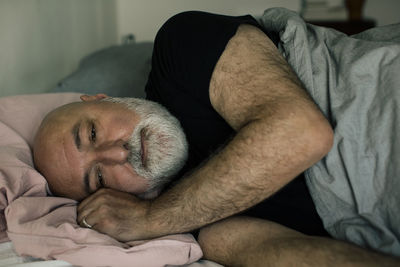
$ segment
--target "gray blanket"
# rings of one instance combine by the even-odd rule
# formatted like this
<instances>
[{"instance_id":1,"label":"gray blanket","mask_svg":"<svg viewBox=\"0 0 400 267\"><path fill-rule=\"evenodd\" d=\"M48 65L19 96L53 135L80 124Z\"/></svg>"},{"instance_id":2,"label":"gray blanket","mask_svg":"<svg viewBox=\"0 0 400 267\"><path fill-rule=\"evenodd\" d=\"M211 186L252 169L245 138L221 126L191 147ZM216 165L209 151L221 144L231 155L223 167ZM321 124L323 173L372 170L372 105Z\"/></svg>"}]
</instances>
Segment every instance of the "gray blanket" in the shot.
<instances>
[{"instance_id":1,"label":"gray blanket","mask_svg":"<svg viewBox=\"0 0 400 267\"><path fill-rule=\"evenodd\" d=\"M325 158L306 171L307 183L317 209L326 229L333 237L394 255L400 256L400 115L400 24L372 29L357 35L349 36L333 30L306 24L296 13L283 9L268 9L262 17L261 22L266 29L280 32L281 41L278 47L304 84L306 89L331 123L335 133L333 148Z\"/></svg>"}]
</instances>

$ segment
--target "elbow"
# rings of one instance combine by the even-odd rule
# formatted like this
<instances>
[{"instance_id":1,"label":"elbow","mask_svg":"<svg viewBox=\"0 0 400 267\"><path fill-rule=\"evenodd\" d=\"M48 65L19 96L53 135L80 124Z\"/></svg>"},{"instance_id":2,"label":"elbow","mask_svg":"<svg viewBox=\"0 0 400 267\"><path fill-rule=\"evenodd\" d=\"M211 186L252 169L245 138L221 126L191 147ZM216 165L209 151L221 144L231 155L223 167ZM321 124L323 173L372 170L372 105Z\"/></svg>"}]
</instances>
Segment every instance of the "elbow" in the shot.
<instances>
[{"instance_id":1,"label":"elbow","mask_svg":"<svg viewBox=\"0 0 400 267\"><path fill-rule=\"evenodd\" d=\"M332 128L327 120L324 118L318 122L314 122L308 134L308 138L310 146L310 149L314 163L320 160L327 155L333 146L334 140L334 133Z\"/></svg>"},{"instance_id":2,"label":"elbow","mask_svg":"<svg viewBox=\"0 0 400 267\"><path fill-rule=\"evenodd\" d=\"M326 134L326 139L324 156L329 153L329 152L332 148L334 144L334 132L331 126L329 124Z\"/></svg>"}]
</instances>

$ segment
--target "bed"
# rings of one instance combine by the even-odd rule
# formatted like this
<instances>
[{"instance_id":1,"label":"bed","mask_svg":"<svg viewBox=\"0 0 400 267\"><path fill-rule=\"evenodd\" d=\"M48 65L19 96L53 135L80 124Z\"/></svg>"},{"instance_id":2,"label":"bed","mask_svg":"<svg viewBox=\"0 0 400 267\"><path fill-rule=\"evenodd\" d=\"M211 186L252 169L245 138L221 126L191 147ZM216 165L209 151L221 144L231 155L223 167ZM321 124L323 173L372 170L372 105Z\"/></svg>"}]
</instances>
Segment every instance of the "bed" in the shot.
<instances>
[{"instance_id":1,"label":"bed","mask_svg":"<svg viewBox=\"0 0 400 267\"><path fill-rule=\"evenodd\" d=\"M336 31L306 24L296 13L283 9L271 9L266 11L260 21L266 29L279 32L281 41L278 47L332 125L335 131L334 149L322 160L306 172L307 183L318 211L328 232L336 238L400 257L400 201L397 193L400 189L399 172L400 145L397 141L400 122L399 106L400 96L400 77L398 73L400 66L400 25L394 25L372 30L350 37ZM145 80L150 69L151 43L140 43L105 49L83 59L78 70L60 82L54 90L55 94L15 96L0 99L0 206L0 223L1 259L12 264L37 264L36 259L46 259L40 264L55 264L49 266L66 266L66 262L84 266L113 265L118 266L131 265L132 261L125 257L128 253L143 253L143 265L136 261L137 266L162 266L166 265L219 266L215 263L199 261L202 252L191 235L179 235L127 245L76 225L74 208L77 204L68 199L54 198L50 204L44 204L43 199L48 199L45 180L33 169L30 149L34 133L42 117L51 109L64 103L77 100L80 93L92 94L99 93L121 96L142 97ZM128 260L118 264L113 262L112 254ZM111 253L103 251L101 246L119 248ZM64 210L69 216L61 220L57 210ZM86 262L88 255L97 255ZM32 175L34 180L23 180ZM59 232L72 234L72 238L63 234ZM42 229L43 224L51 227ZM16 256L15 251L19 254L25 257ZM156 261L154 255L160 256Z\"/></svg>"},{"instance_id":2,"label":"bed","mask_svg":"<svg viewBox=\"0 0 400 267\"><path fill-rule=\"evenodd\" d=\"M7 266L20 267L72 267L78 265L72 265L66 261L58 260L44 260L27 256L19 256L15 251L11 242L0 243L0 266L7 267ZM223 266L210 261L204 260L200 260L191 264L183 265L181 266L192 267L219 267ZM136 266L133 262L130 266ZM147 266L145 265L139 265L142 266Z\"/></svg>"}]
</instances>

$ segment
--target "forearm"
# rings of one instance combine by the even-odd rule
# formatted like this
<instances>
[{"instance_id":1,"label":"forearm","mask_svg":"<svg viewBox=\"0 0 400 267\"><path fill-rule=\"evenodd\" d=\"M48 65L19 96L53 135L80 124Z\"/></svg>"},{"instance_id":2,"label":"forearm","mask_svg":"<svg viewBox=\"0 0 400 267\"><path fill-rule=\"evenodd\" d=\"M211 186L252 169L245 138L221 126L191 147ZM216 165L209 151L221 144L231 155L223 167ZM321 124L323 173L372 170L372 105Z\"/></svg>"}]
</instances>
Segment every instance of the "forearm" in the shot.
<instances>
[{"instance_id":1,"label":"forearm","mask_svg":"<svg viewBox=\"0 0 400 267\"><path fill-rule=\"evenodd\" d=\"M236 217L225 220L209 226L201 230L199 237L199 242L203 251L205 259L211 260L227 266L249 266L253 267L262 266L362 266L399 266L400 259L385 255L365 249L356 246L348 243L327 238L307 236L293 230L272 222L253 218L241 217Z\"/></svg>"},{"instance_id":2,"label":"forearm","mask_svg":"<svg viewBox=\"0 0 400 267\"><path fill-rule=\"evenodd\" d=\"M272 119L267 122L261 120L253 121L242 128L228 145L216 155L190 175L184 178L176 185L153 202L151 210L149 214L150 222L157 224L153 227L157 233L157 235L189 231L221 219L244 210L267 198L281 188L292 179L322 157L327 150L310 147L311 141L306 139L310 138L308 133L302 133L305 122L294 120L289 117L284 120L278 119ZM308 131L313 131L313 125L307 125ZM313 134L314 138L319 138Z\"/></svg>"}]
</instances>

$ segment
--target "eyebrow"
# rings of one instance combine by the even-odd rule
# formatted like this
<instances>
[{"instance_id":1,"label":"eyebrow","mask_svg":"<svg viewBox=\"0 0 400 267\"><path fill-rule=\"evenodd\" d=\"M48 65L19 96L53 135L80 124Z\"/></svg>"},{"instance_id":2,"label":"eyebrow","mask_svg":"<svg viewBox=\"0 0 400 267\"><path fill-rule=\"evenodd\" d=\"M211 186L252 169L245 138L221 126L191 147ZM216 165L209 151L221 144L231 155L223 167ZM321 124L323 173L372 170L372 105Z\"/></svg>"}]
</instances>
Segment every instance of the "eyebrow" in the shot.
<instances>
[{"instance_id":1,"label":"eyebrow","mask_svg":"<svg viewBox=\"0 0 400 267\"><path fill-rule=\"evenodd\" d=\"M80 129L82 122L81 120L74 125L71 132L73 136L74 142L76 147L80 152L81 144L80 134ZM90 184L89 179L89 170L86 170L84 174L83 179L84 189L87 194L91 194Z\"/></svg>"},{"instance_id":2,"label":"eyebrow","mask_svg":"<svg viewBox=\"0 0 400 267\"><path fill-rule=\"evenodd\" d=\"M71 132L74 138L74 142L76 147L78 150L79 151L80 151L81 141L79 133L80 128L82 121L78 121L73 127Z\"/></svg>"}]
</instances>

